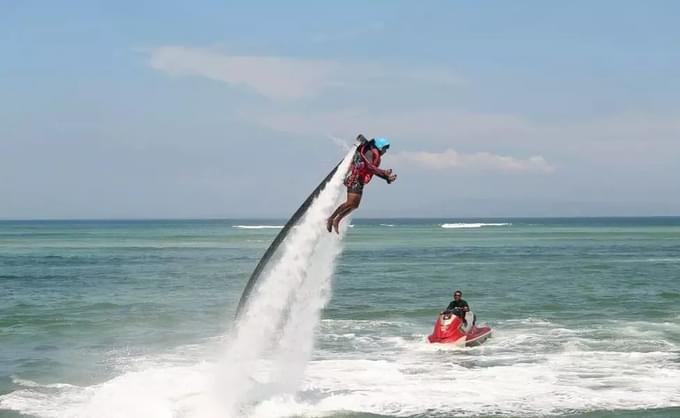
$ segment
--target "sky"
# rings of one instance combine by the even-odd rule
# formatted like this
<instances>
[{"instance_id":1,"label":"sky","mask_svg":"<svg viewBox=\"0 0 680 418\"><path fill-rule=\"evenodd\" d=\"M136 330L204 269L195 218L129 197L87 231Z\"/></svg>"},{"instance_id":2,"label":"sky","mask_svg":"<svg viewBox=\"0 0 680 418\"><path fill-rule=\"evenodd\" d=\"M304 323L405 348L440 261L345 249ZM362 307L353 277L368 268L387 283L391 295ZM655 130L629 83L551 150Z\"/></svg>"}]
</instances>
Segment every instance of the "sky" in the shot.
<instances>
[{"instance_id":1,"label":"sky","mask_svg":"<svg viewBox=\"0 0 680 418\"><path fill-rule=\"evenodd\" d=\"M400 176L391 186L376 178L365 190L359 217L471 217L680 215L680 2L671 1L345 1L242 1L67 1L0 0L0 219L288 217L344 153L357 134L388 137L393 143L382 164Z\"/></svg>"}]
</instances>

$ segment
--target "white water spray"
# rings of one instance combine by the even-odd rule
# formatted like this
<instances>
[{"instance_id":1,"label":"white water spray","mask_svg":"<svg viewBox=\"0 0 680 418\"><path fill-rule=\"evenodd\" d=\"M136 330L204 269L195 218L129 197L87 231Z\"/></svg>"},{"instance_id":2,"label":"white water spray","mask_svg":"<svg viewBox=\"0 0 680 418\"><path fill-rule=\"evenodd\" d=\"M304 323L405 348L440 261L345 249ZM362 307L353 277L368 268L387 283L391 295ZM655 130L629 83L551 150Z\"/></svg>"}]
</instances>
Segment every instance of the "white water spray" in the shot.
<instances>
[{"instance_id":1,"label":"white water spray","mask_svg":"<svg viewBox=\"0 0 680 418\"><path fill-rule=\"evenodd\" d=\"M249 405L276 395L294 393L302 379L305 367L313 348L314 332L318 324L321 310L329 300L330 286L336 258L341 253L341 238L326 231L325 223L328 216L342 197L342 181L354 153L353 148L346 156L333 177L310 207L300 222L287 237L268 271L252 294L229 339L227 351L223 362L219 393L226 397L225 405L230 416L246 414ZM345 229L349 219L342 224Z\"/></svg>"},{"instance_id":2,"label":"white water spray","mask_svg":"<svg viewBox=\"0 0 680 418\"><path fill-rule=\"evenodd\" d=\"M341 238L350 221L345 219L340 236L326 232L326 218L344 196L342 182L354 152L353 148L347 155L332 178L301 220L290 232L252 293L246 306L227 341L227 348L216 370L213 363L175 364L176 358L168 359L160 358L158 363L143 367L134 366L124 373L105 382L89 386L61 385L43 385L18 381L17 385L26 387L0 397L0 409L6 408L45 418L219 418L235 418L256 414L252 407L276 400L282 395L292 395L297 392L314 346L314 332L319 323L320 311L329 300L331 280L336 260L341 251Z\"/></svg>"}]
</instances>

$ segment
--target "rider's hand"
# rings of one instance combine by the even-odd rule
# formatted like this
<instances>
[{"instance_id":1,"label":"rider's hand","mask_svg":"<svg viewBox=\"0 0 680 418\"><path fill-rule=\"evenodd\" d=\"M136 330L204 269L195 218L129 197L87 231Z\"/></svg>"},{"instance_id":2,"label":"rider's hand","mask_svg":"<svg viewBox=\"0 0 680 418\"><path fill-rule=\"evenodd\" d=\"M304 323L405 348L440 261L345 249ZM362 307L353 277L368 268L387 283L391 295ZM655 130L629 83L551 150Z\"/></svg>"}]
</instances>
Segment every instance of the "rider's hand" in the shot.
<instances>
[{"instance_id":1,"label":"rider's hand","mask_svg":"<svg viewBox=\"0 0 680 418\"><path fill-rule=\"evenodd\" d=\"M397 176L395 173L394 175L392 169L387 169L385 171L387 175L387 179L388 184L393 182L396 180Z\"/></svg>"}]
</instances>

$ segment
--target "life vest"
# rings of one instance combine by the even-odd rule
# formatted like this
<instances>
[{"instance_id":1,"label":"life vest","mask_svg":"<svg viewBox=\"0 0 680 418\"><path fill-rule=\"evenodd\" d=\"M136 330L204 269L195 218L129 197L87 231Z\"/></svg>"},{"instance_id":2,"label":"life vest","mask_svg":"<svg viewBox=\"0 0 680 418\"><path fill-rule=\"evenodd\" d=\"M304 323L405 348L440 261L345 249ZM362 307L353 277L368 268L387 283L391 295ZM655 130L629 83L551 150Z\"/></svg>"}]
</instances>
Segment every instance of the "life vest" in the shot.
<instances>
[{"instance_id":1,"label":"life vest","mask_svg":"<svg viewBox=\"0 0 680 418\"><path fill-rule=\"evenodd\" d=\"M370 165L377 167L380 165L381 157L379 151L368 142L360 145L355 154L348 174L345 179L345 185L349 186L357 180L361 181L362 184L368 184L371 180L374 174L373 170L371 170ZM372 163L367 159L365 155L367 151L370 151L372 156ZM368 150L367 147L371 147Z\"/></svg>"}]
</instances>

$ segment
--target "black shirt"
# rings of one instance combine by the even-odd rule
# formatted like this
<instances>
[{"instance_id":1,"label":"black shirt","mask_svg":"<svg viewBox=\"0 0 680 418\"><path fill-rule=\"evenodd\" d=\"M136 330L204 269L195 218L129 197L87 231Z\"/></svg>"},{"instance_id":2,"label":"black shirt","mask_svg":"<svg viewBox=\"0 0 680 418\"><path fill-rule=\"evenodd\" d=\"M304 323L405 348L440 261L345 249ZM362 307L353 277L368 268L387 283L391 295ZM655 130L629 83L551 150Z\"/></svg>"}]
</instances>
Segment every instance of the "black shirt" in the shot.
<instances>
[{"instance_id":1,"label":"black shirt","mask_svg":"<svg viewBox=\"0 0 680 418\"><path fill-rule=\"evenodd\" d=\"M468 304L465 300L461 299L459 300L455 300L451 301L446 310L451 311L453 311L455 307L456 308L463 308L467 307L469 310L469 306Z\"/></svg>"}]
</instances>

